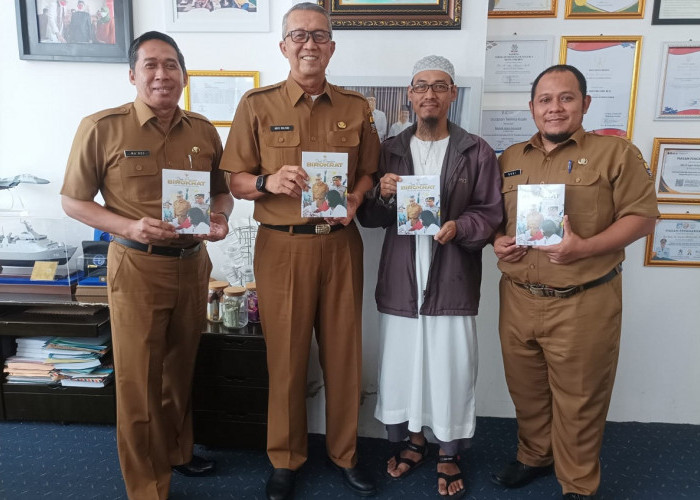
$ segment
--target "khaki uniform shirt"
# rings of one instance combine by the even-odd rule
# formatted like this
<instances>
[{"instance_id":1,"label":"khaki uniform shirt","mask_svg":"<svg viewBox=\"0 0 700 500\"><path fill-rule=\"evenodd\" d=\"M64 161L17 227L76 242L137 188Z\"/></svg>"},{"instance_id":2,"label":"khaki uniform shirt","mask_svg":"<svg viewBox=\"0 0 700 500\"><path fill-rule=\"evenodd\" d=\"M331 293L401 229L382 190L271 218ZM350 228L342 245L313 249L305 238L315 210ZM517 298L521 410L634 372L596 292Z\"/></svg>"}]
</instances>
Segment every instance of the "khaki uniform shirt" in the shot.
<instances>
[{"instance_id":1,"label":"khaki uniform shirt","mask_svg":"<svg viewBox=\"0 0 700 500\"><path fill-rule=\"evenodd\" d=\"M257 175L276 173L283 165L301 165L301 151L348 152L348 192L351 192L357 179L364 175L372 175L377 168L380 147L376 130L373 125L368 103L361 94L326 83L323 93L313 101L290 76L286 81L270 86L249 91L242 98L236 112L227 141L221 164L221 169L236 173L245 172ZM318 219L301 217L301 200L283 195L267 195L255 200L254 216L260 223L283 225L292 225L309 223Z\"/></svg>"},{"instance_id":2,"label":"khaki uniform shirt","mask_svg":"<svg viewBox=\"0 0 700 500\"><path fill-rule=\"evenodd\" d=\"M565 213L569 218L573 232L583 238L589 238L601 232L623 216L634 215L656 218L659 214L652 176L640 152L634 145L625 139L588 133L581 128L566 142L546 154L539 133L527 141L509 147L499 159L503 183L502 189L505 208L506 235L515 237L518 184L565 184ZM502 272L516 282L539 283L555 287L564 287L583 284L603 276L624 260L624 250L582 259L568 265L552 264L544 253L532 247L520 262L510 263L499 261L498 265ZM569 161L573 163L570 174L568 169Z\"/></svg>"},{"instance_id":3,"label":"khaki uniform shirt","mask_svg":"<svg viewBox=\"0 0 700 500\"><path fill-rule=\"evenodd\" d=\"M218 168L222 152L221 140L214 126L203 115L178 109L170 130L165 134L158 125L156 116L148 106L137 98L134 102L115 108L105 110L82 119L76 134L69 157L61 194L83 201L92 201L99 190L102 195L107 209L122 216L136 220L146 217L162 219L162 168L173 169L211 171L211 196L229 192L225 173Z\"/></svg>"}]
</instances>

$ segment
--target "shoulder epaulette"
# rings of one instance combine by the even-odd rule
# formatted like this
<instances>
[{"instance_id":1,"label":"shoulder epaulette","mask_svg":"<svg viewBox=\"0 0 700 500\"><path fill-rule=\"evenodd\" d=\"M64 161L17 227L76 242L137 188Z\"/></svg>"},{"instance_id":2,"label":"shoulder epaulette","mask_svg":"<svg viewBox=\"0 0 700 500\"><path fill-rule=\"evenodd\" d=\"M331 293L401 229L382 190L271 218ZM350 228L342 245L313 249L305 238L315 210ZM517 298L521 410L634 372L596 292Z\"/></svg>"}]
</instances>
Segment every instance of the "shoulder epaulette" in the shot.
<instances>
[{"instance_id":1,"label":"shoulder epaulette","mask_svg":"<svg viewBox=\"0 0 700 500\"><path fill-rule=\"evenodd\" d=\"M133 103L128 103L121 106L113 108L106 109L92 114L89 118L96 123L101 120L108 117L118 115L125 115L130 113L133 109Z\"/></svg>"},{"instance_id":2,"label":"shoulder epaulette","mask_svg":"<svg viewBox=\"0 0 700 500\"><path fill-rule=\"evenodd\" d=\"M199 113L188 110L182 110L185 115L189 118L191 118L201 120L206 122L210 122L210 120L205 116Z\"/></svg>"},{"instance_id":3,"label":"shoulder epaulette","mask_svg":"<svg viewBox=\"0 0 700 500\"><path fill-rule=\"evenodd\" d=\"M333 84L329 84L329 86L333 88L333 90L337 92L345 95L359 98L363 100L367 99L360 93L356 91L350 90Z\"/></svg>"},{"instance_id":4,"label":"shoulder epaulette","mask_svg":"<svg viewBox=\"0 0 700 500\"><path fill-rule=\"evenodd\" d=\"M251 89L246 92L247 95L251 95L258 94L278 89L286 82L282 81L277 83L270 85L262 87Z\"/></svg>"}]
</instances>

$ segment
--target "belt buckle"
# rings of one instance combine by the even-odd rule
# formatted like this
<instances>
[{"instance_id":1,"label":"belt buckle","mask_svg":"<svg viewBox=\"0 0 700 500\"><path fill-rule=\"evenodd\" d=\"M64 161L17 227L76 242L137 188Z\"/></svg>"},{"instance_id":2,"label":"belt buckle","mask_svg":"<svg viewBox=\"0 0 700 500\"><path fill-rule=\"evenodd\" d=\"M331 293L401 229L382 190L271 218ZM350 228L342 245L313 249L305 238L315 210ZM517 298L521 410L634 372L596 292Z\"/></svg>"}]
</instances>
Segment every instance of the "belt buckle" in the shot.
<instances>
[{"instance_id":1,"label":"belt buckle","mask_svg":"<svg viewBox=\"0 0 700 500\"><path fill-rule=\"evenodd\" d=\"M329 224L318 224L316 225L315 226L315 234L319 235L323 235L330 234L331 230L331 225Z\"/></svg>"},{"instance_id":2,"label":"belt buckle","mask_svg":"<svg viewBox=\"0 0 700 500\"><path fill-rule=\"evenodd\" d=\"M546 293L547 287L541 284L537 283L527 283L526 288L532 295L542 297L547 296Z\"/></svg>"}]
</instances>

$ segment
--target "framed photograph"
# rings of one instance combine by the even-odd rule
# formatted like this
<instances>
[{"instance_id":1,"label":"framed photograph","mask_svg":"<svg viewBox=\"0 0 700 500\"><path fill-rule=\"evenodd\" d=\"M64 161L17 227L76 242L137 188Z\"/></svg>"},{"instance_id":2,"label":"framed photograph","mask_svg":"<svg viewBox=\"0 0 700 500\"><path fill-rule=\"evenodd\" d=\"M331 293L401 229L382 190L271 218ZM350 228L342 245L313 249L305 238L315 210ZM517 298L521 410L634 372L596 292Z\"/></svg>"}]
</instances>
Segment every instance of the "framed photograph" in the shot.
<instances>
[{"instance_id":1,"label":"framed photograph","mask_svg":"<svg viewBox=\"0 0 700 500\"><path fill-rule=\"evenodd\" d=\"M373 117L381 141L388 137L396 135L414 123L415 116L407 97L407 91L411 76L401 77L376 77L336 76L329 79L331 83L361 93L370 100L370 105L374 106ZM458 99L453 102L448 113L448 119L470 132L476 133L479 129L481 99L482 89L480 78L458 77L454 80L458 88Z\"/></svg>"},{"instance_id":2,"label":"framed photograph","mask_svg":"<svg viewBox=\"0 0 700 500\"><path fill-rule=\"evenodd\" d=\"M590 36L572 37L562 36L559 61L577 67L586 77L591 104L583 120L583 129L602 135L612 135L632 139L642 36Z\"/></svg>"},{"instance_id":3,"label":"framed photograph","mask_svg":"<svg viewBox=\"0 0 700 500\"><path fill-rule=\"evenodd\" d=\"M657 199L659 203L700 203L700 139L694 138L683 139L679 138L655 138L653 147L651 168L654 175Z\"/></svg>"},{"instance_id":4,"label":"framed photograph","mask_svg":"<svg viewBox=\"0 0 700 500\"><path fill-rule=\"evenodd\" d=\"M236 109L241 98L246 91L259 87L259 72L255 71L248 72L240 71L188 71L188 82L184 90L185 109L196 112L205 116L216 126L230 126Z\"/></svg>"},{"instance_id":5,"label":"framed photograph","mask_svg":"<svg viewBox=\"0 0 700 500\"><path fill-rule=\"evenodd\" d=\"M505 17L519 18L522 17L557 17L557 0L489 0L488 11L488 18Z\"/></svg>"},{"instance_id":6,"label":"framed photograph","mask_svg":"<svg viewBox=\"0 0 700 500\"><path fill-rule=\"evenodd\" d=\"M652 16L652 25L674 24L700 24L700 3L695 1L673 0L654 0Z\"/></svg>"},{"instance_id":7,"label":"framed photograph","mask_svg":"<svg viewBox=\"0 0 700 500\"><path fill-rule=\"evenodd\" d=\"M530 111L528 108L515 109L483 109L482 113L480 135L494 150L498 154L500 154L511 145L528 140L537 132L537 128L535 124Z\"/></svg>"},{"instance_id":8,"label":"framed photograph","mask_svg":"<svg viewBox=\"0 0 700 500\"><path fill-rule=\"evenodd\" d=\"M270 12L269 11L271 0L164 0L165 8L166 31L171 32L265 32L269 31Z\"/></svg>"},{"instance_id":9,"label":"framed photograph","mask_svg":"<svg viewBox=\"0 0 700 500\"><path fill-rule=\"evenodd\" d=\"M333 29L461 29L462 0L402 0L398 2L394 0L319 0L318 3L330 13Z\"/></svg>"},{"instance_id":10,"label":"framed photograph","mask_svg":"<svg viewBox=\"0 0 700 500\"><path fill-rule=\"evenodd\" d=\"M587 19L639 18L644 18L645 0L566 0L565 15L565 19Z\"/></svg>"},{"instance_id":11,"label":"framed photograph","mask_svg":"<svg viewBox=\"0 0 700 500\"><path fill-rule=\"evenodd\" d=\"M486 42L486 49L484 85L484 92L530 92L532 83L541 71L552 65L553 57L553 37L545 36L540 37L515 36L511 37L489 37Z\"/></svg>"},{"instance_id":12,"label":"framed photograph","mask_svg":"<svg viewBox=\"0 0 700 500\"><path fill-rule=\"evenodd\" d=\"M700 267L700 214L662 214L658 220L653 234L647 237L644 266L677 266Z\"/></svg>"},{"instance_id":13,"label":"framed photograph","mask_svg":"<svg viewBox=\"0 0 700 500\"><path fill-rule=\"evenodd\" d=\"M660 75L660 80L655 120L700 120L700 42L665 42L663 48L663 54Z\"/></svg>"},{"instance_id":14,"label":"framed photograph","mask_svg":"<svg viewBox=\"0 0 700 500\"><path fill-rule=\"evenodd\" d=\"M35 60L89 62L112 62L119 63L128 62L128 48L133 38L132 21L132 0L115 0L108 2L104 0L68 0L62 4L55 0L15 0L19 53L20 59Z\"/></svg>"}]
</instances>

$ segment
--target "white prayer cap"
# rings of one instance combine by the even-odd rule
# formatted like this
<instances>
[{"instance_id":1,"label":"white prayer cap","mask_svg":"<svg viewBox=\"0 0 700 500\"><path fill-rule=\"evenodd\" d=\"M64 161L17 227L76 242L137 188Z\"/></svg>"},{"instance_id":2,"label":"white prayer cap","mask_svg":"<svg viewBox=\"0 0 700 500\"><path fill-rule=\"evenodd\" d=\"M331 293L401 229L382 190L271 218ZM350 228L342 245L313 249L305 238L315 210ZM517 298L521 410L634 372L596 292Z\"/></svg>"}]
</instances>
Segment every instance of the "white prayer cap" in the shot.
<instances>
[{"instance_id":1,"label":"white prayer cap","mask_svg":"<svg viewBox=\"0 0 700 500\"><path fill-rule=\"evenodd\" d=\"M454 83L455 77L454 65L445 57L434 55L423 57L423 58L416 62L413 68L412 79L418 73L424 71L435 70L442 71L448 74Z\"/></svg>"}]
</instances>

